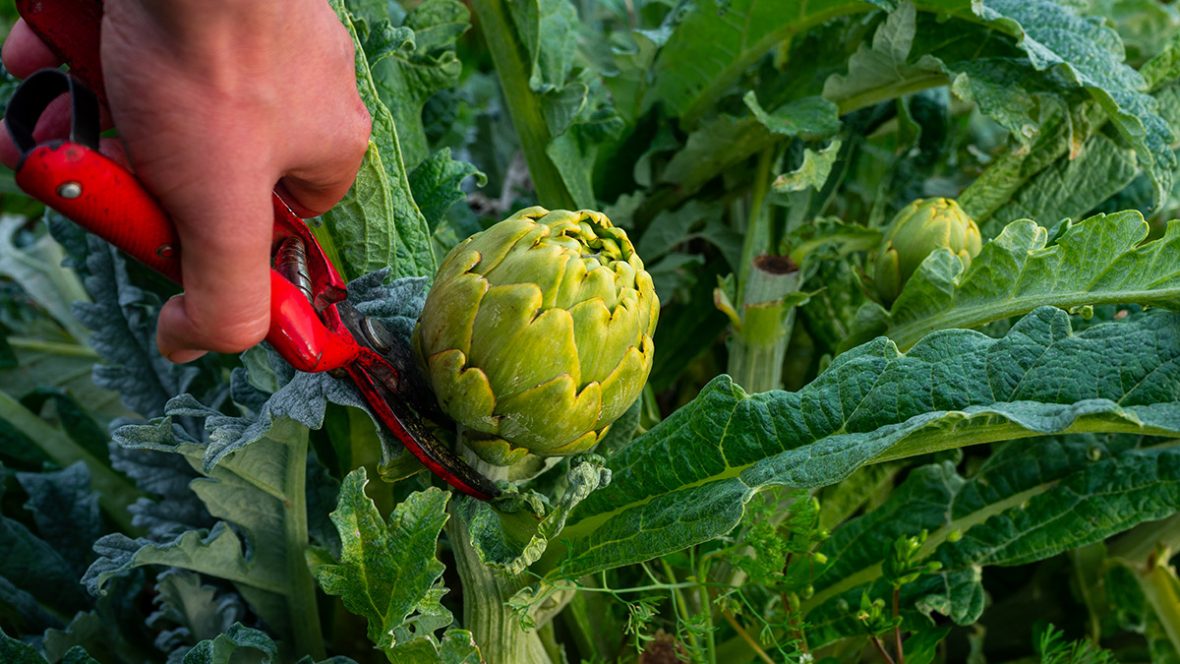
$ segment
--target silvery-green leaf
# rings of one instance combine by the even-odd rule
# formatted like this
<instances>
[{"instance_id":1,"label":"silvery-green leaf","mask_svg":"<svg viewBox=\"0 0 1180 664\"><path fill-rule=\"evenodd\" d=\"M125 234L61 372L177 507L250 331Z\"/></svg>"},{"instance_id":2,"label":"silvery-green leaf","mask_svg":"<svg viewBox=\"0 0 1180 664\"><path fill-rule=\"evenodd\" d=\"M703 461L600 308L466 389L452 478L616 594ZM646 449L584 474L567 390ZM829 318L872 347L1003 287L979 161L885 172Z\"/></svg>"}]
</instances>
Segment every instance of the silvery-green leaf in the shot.
<instances>
[{"instance_id":1,"label":"silvery-green leaf","mask_svg":"<svg viewBox=\"0 0 1180 664\"><path fill-rule=\"evenodd\" d=\"M274 660L278 653L278 647L265 632L236 623L224 633L199 643L186 653L182 661L183 664L228 664L240 662L252 662L258 664L266 664Z\"/></svg>"},{"instance_id":2,"label":"silvery-green leaf","mask_svg":"<svg viewBox=\"0 0 1180 664\"><path fill-rule=\"evenodd\" d=\"M76 274L62 266L64 255L61 246L48 234L42 236L28 246L17 247L14 241L15 234L27 221L23 218L5 214L0 219L0 274L15 281L33 301L48 311L59 324L77 341L84 341L89 335L88 330L78 320L70 308L74 302L87 302L89 298Z\"/></svg>"}]
</instances>

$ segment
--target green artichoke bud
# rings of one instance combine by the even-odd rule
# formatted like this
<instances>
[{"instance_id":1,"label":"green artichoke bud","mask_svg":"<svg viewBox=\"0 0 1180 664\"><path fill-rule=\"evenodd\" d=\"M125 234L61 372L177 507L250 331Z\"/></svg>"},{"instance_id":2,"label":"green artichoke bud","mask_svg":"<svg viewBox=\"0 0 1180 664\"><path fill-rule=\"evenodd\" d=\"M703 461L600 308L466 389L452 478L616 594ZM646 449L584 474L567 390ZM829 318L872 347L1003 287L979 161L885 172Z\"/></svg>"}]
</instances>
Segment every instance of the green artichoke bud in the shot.
<instances>
[{"instance_id":1,"label":"green artichoke bud","mask_svg":"<svg viewBox=\"0 0 1180 664\"><path fill-rule=\"evenodd\" d=\"M606 216L594 211L551 211L532 206L457 245L443 260L414 332L412 345L443 410L464 427L467 442L483 460L499 465L511 465L532 456L572 455L594 447L615 420L637 399L651 370L659 305L652 280L623 230L613 226Z\"/></svg>"},{"instance_id":2,"label":"green artichoke bud","mask_svg":"<svg viewBox=\"0 0 1180 664\"><path fill-rule=\"evenodd\" d=\"M955 200L946 198L917 199L898 212L891 223L875 261L873 278L879 298L884 304L889 305L896 299L905 284L925 258L938 248L947 248L960 258L966 269L982 247L981 235L977 225L962 209Z\"/></svg>"}]
</instances>

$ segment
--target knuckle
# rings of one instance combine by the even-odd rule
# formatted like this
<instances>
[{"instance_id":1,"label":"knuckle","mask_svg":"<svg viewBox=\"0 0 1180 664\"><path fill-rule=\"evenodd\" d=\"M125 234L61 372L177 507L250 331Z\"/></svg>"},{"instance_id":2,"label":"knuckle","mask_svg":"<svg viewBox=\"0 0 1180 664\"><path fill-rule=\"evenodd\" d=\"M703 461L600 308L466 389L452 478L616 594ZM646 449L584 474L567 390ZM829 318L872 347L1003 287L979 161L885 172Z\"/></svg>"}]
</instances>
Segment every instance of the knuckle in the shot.
<instances>
[{"instance_id":1,"label":"knuckle","mask_svg":"<svg viewBox=\"0 0 1180 664\"><path fill-rule=\"evenodd\" d=\"M261 342L267 335L269 328L269 311L243 313L227 318L222 312L212 316L190 315L191 331L203 348L220 353L234 353L241 352Z\"/></svg>"},{"instance_id":2,"label":"knuckle","mask_svg":"<svg viewBox=\"0 0 1180 664\"><path fill-rule=\"evenodd\" d=\"M354 118L354 128L349 133L347 147L349 154L359 163L368 149L371 129L371 118L366 108L360 103L360 107Z\"/></svg>"}]
</instances>

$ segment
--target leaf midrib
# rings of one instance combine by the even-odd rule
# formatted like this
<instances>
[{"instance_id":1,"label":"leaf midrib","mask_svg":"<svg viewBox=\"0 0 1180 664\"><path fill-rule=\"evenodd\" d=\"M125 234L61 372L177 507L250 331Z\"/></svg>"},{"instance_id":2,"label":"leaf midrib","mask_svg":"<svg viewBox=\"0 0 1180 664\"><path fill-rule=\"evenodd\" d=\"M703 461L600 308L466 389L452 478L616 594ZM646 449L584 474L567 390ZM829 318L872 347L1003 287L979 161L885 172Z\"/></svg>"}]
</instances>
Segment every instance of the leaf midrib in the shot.
<instances>
[{"instance_id":1,"label":"leaf midrib","mask_svg":"<svg viewBox=\"0 0 1180 664\"><path fill-rule=\"evenodd\" d=\"M1130 433L1150 435L1171 435L1169 430L1146 426L1121 414L1116 421L1102 415L1084 415L1076 418L1071 426L1052 432L1044 432L1027 429L1009 420L996 424L971 426L970 433L956 432L952 436L944 429L934 425L953 415L961 416L960 424L978 418L1005 417L995 412L967 413L961 410L941 411L940 415L869 460L865 464L886 462L979 444L1045 436L1054 433ZM729 466L724 471L678 487L672 492L655 494L582 519L567 527L559 536L568 541L593 532L603 523L626 511L641 507L668 494L730 479L739 479L742 472L760 462L760 460L739 467ZM579 556L583 556L612 542L602 542L592 546L579 548ZM834 432L800 446L814 445L840 432ZM983 407L992 408L1003 402L996 402ZM924 413L909 419L926 417L931 413ZM766 487L748 487L755 492Z\"/></svg>"},{"instance_id":2,"label":"leaf midrib","mask_svg":"<svg viewBox=\"0 0 1180 664\"><path fill-rule=\"evenodd\" d=\"M953 305L945 312L924 317L892 327L886 334L903 351L907 351L928 333L938 330L952 328L976 328L994 321L1019 315L1045 305L1054 306L1066 310L1083 305L1133 303L1180 303L1180 287L1156 290L1043 292L1021 297L1011 297L984 305L968 306Z\"/></svg>"},{"instance_id":3,"label":"leaf midrib","mask_svg":"<svg viewBox=\"0 0 1180 664\"><path fill-rule=\"evenodd\" d=\"M922 560L929 556L955 531L966 532L971 528L1008 509L1019 505L1031 498L1047 491L1061 481L1054 480L1007 497L959 519L952 519L931 534L921 548L917 559ZM839 581L817 592L809 599L802 602L801 609L804 614L840 594L864 584L874 581L882 575L882 563L878 562L843 576Z\"/></svg>"},{"instance_id":4,"label":"leaf midrib","mask_svg":"<svg viewBox=\"0 0 1180 664\"><path fill-rule=\"evenodd\" d=\"M743 40L739 45L741 57L735 58L729 66L718 71L708 84L699 89L694 98L685 108L680 118L687 124L693 124L715 100L721 90L730 85L737 78L737 74L747 69L751 63L760 58L775 44L788 41L795 35L834 18L845 15L871 11L875 8L864 0L857 0L842 6L837 6L810 16L805 16L807 0L803 0L796 14L800 20L786 22L778 29L767 33L763 38L748 44ZM747 27L750 20L747 15Z\"/></svg>"}]
</instances>

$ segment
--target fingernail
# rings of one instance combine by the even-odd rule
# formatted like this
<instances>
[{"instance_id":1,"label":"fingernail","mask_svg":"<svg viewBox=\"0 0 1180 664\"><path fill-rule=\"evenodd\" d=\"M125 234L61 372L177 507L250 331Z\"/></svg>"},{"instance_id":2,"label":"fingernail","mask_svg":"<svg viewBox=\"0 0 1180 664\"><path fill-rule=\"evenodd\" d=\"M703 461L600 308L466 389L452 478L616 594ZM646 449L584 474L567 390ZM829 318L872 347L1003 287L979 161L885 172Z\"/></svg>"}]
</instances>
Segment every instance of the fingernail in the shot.
<instances>
[{"instance_id":1,"label":"fingernail","mask_svg":"<svg viewBox=\"0 0 1180 664\"><path fill-rule=\"evenodd\" d=\"M176 364L183 364L191 362L205 355L207 351L193 350L176 350L166 356L168 360Z\"/></svg>"}]
</instances>

